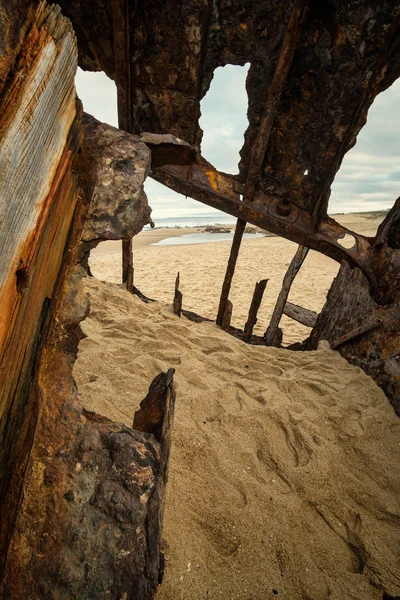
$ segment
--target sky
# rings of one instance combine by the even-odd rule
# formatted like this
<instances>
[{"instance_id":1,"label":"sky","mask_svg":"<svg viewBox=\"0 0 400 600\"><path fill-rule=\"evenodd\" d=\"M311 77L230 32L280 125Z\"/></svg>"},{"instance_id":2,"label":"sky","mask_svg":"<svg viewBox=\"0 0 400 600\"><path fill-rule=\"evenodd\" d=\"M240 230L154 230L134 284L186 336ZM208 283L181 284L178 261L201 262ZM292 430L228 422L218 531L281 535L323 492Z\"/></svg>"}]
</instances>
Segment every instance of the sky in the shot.
<instances>
[{"instance_id":1,"label":"sky","mask_svg":"<svg viewBox=\"0 0 400 600\"><path fill-rule=\"evenodd\" d=\"M329 207L330 214L344 212L378 210L390 208L400 193L400 79L387 90L378 96L369 111L367 123L359 134L356 145L347 153L333 184ZM239 151L243 143L243 135L247 125L247 96L244 84L248 67L229 66L216 68L210 90L202 101L200 125L204 132L202 144L202 155L218 169L233 174L238 173ZM180 195L148 178L144 186L152 209L152 217L157 226L157 220L170 219L204 217L205 222L221 221L222 214L198 202ZM76 81L77 93L83 103L85 111L104 122L117 126L117 104L115 84L103 73L90 73L78 70ZM223 222L227 221L226 215Z\"/></svg>"}]
</instances>

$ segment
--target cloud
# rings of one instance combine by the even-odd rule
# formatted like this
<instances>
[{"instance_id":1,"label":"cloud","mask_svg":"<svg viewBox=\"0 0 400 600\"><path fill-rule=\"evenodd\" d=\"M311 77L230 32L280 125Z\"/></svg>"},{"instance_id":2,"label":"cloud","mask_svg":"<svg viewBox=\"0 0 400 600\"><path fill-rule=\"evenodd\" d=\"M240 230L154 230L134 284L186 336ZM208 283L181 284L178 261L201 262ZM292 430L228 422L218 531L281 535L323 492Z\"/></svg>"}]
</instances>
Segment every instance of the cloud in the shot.
<instances>
[{"instance_id":1,"label":"cloud","mask_svg":"<svg viewBox=\"0 0 400 600\"><path fill-rule=\"evenodd\" d=\"M400 79L387 90L378 96L369 111L367 122L359 134L356 145L345 155L343 162L333 184L329 208L331 213L370 210L379 210L391 207L396 199L400 194L400 148L398 140L400 139L400 121L397 114L400 103Z\"/></svg>"},{"instance_id":2,"label":"cloud","mask_svg":"<svg viewBox=\"0 0 400 600\"><path fill-rule=\"evenodd\" d=\"M102 122L118 127L117 104L117 95L115 83L102 72L85 72L78 68L75 80L75 83L78 96L82 101L85 112L89 113Z\"/></svg>"}]
</instances>

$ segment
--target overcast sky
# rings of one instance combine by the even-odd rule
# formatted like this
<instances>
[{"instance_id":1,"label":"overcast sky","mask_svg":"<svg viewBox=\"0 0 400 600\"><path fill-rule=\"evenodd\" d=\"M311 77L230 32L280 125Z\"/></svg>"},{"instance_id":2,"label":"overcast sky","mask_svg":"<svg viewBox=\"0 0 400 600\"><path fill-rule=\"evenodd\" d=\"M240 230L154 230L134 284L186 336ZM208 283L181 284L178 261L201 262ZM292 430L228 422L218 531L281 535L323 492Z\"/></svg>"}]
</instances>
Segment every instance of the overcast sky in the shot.
<instances>
[{"instance_id":1,"label":"overcast sky","mask_svg":"<svg viewBox=\"0 0 400 600\"><path fill-rule=\"evenodd\" d=\"M400 193L400 79L394 85L376 99L369 112L367 123L358 136L357 144L347 153L333 185L329 208L330 213L385 209L391 207ZM226 172L237 173L240 149L243 143L243 134L247 126L247 95L245 89L246 67L227 66L216 69L210 91L201 103L202 116L200 123L204 133L202 148L202 155L219 169ZM117 127L116 89L113 82L102 73L86 73L79 70L76 79L77 91L86 111L102 121ZM152 216L154 220L171 217L211 215L214 211L216 218L220 213L200 203L177 194L148 178L145 187L153 211Z\"/></svg>"}]
</instances>

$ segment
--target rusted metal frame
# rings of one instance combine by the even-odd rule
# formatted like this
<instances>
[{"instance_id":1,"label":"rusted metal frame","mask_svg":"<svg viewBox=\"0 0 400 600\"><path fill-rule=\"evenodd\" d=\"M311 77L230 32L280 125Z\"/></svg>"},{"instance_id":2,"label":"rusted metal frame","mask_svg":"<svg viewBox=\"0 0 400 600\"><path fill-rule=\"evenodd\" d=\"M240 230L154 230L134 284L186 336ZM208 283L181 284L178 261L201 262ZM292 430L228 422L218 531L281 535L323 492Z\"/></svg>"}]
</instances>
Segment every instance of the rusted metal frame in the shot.
<instances>
[{"instance_id":1,"label":"rusted metal frame","mask_svg":"<svg viewBox=\"0 0 400 600\"><path fill-rule=\"evenodd\" d=\"M118 117L119 127L128 132L132 133L131 102L131 73L130 50L130 29L129 6L129 0L111 0L113 20L113 36L114 46L115 74L118 96Z\"/></svg>"},{"instance_id":2,"label":"rusted metal frame","mask_svg":"<svg viewBox=\"0 0 400 600\"><path fill-rule=\"evenodd\" d=\"M259 178L272 129L278 109L283 87L286 80L292 63L295 50L300 34L307 0L295 0L283 41L272 82L268 89L265 107L255 143L252 150L244 192L244 198L248 203L253 201L257 182ZM221 325L223 320L241 243L247 222L242 219L238 219L236 226L229 259L222 287L216 324Z\"/></svg>"},{"instance_id":3,"label":"rusted metal frame","mask_svg":"<svg viewBox=\"0 0 400 600\"><path fill-rule=\"evenodd\" d=\"M266 345L273 345L273 344L279 325L284 309L292 284L309 251L307 247L299 245L295 255L290 264L283 280L282 287L275 306L271 319L270 324L265 334Z\"/></svg>"},{"instance_id":4,"label":"rusted metal frame","mask_svg":"<svg viewBox=\"0 0 400 600\"><path fill-rule=\"evenodd\" d=\"M311 328L315 326L318 316L316 312L304 308L290 302L286 301L283 312L283 314L304 325Z\"/></svg>"},{"instance_id":5,"label":"rusted metal frame","mask_svg":"<svg viewBox=\"0 0 400 600\"><path fill-rule=\"evenodd\" d=\"M257 316L259 308L261 304L264 293L268 280L267 278L256 283L250 307L249 309L248 318L245 325L242 338L243 341L250 342L254 327L257 322Z\"/></svg>"},{"instance_id":6,"label":"rusted metal frame","mask_svg":"<svg viewBox=\"0 0 400 600\"><path fill-rule=\"evenodd\" d=\"M257 183L261 172L273 125L275 120L278 109L283 88L291 67L298 40L299 39L305 14L307 9L308 0L295 0L282 44L273 79L268 89L268 95L263 115L256 139L252 149L250 162L247 173L247 178L244 193L244 198L248 201L252 201L254 197Z\"/></svg>"},{"instance_id":7,"label":"rusted metal frame","mask_svg":"<svg viewBox=\"0 0 400 600\"><path fill-rule=\"evenodd\" d=\"M151 177L173 190L203 203L296 243L318 251L340 263L343 259L353 267L359 267L373 286L376 281L376 275L373 268L371 255L372 251L371 240L342 226L331 218L327 218L320 222L318 229L314 230L310 214L306 211L294 206L289 216L280 215L277 210L278 199L256 191L253 203L239 200L244 187L235 178L221 174L205 161L198 158L198 162L192 165L190 171L185 167L171 165L152 170ZM355 240L354 248L345 248L337 241L347 234L352 235Z\"/></svg>"},{"instance_id":8,"label":"rusted metal frame","mask_svg":"<svg viewBox=\"0 0 400 600\"><path fill-rule=\"evenodd\" d=\"M384 49L381 56L374 69L373 74L370 78L368 86L364 93L358 106L353 120L350 124L341 145L342 150L348 148L350 140L354 135L354 128L351 126L358 121L371 92L371 90L377 83L380 79L386 63L388 50L390 45L400 26L400 15L398 15L389 28L385 43ZM323 213L324 207L323 203L324 199L330 191L331 183L339 169L345 153L343 150L339 155L335 164L332 170L333 176L328 178L329 183L324 185L317 199L312 212L313 223L317 226ZM373 95L375 99L377 94Z\"/></svg>"}]
</instances>

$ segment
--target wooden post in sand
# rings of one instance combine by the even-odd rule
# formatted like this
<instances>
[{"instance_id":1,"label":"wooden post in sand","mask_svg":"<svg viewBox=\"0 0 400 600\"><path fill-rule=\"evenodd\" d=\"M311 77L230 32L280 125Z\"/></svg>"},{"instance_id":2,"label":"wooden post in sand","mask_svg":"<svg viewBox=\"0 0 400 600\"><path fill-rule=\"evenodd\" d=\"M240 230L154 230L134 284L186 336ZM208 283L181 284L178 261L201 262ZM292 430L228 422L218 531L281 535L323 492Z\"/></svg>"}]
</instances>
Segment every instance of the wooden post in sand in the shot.
<instances>
[{"instance_id":1,"label":"wooden post in sand","mask_svg":"<svg viewBox=\"0 0 400 600\"><path fill-rule=\"evenodd\" d=\"M132 237L128 240L122 240L122 282L126 284L127 290L132 293L134 293L134 289L133 280L134 276L133 257L133 250Z\"/></svg>"},{"instance_id":2,"label":"wooden post in sand","mask_svg":"<svg viewBox=\"0 0 400 600\"><path fill-rule=\"evenodd\" d=\"M216 324L224 328L223 324L225 313L227 313L228 304L229 300L228 299L232 281L235 270L238 255L243 235L246 225L246 221L238 219L235 230L233 239L229 258L221 293L217 317Z\"/></svg>"},{"instance_id":3,"label":"wooden post in sand","mask_svg":"<svg viewBox=\"0 0 400 600\"><path fill-rule=\"evenodd\" d=\"M251 338L252 333L255 325L257 321L257 315L263 296L268 280L264 279L256 283L251 304L249 309L248 318L246 323L244 329L242 340L248 342Z\"/></svg>"},{"instance_id":4,"label":"wooden post in sand","mask_svg":"<svg viewBox=\"0 0 400 600\"><path fill-rule=\"evenodd\" d=\"M233 306L232 302L228 299L226 301L225 307L225 311L222 319L221 326L223 330L228 331L230 327L232 314Z\"/></svg>"},{"instance_id":5,"label":"wooden post in sand","mask_svg":"<svg viewBox=\"0 0 400 600\"><path fill-rule=\"evenodd\" d=\"M292 284L296 276L308 253L309 249L307 247L299 245L295 255L290 264L283 280L283 284L274 309L270 324L264 336L267 346L275 345L273 344L285 306L290 290Z\"/></svg>"},{"instance_id":6,"label":"wooden post in sand","mask_svg":"<svg viewBox=\"0 0 400 600\"><path fill-rule=\"evenodd\" d=\"M179 272L178 272L175 283L175 289L173 305L173 313L179 317L181 316L182 308L182 302L183 296L179 289L180 277L180 276Z\"/></svg>"}]
</instances>

